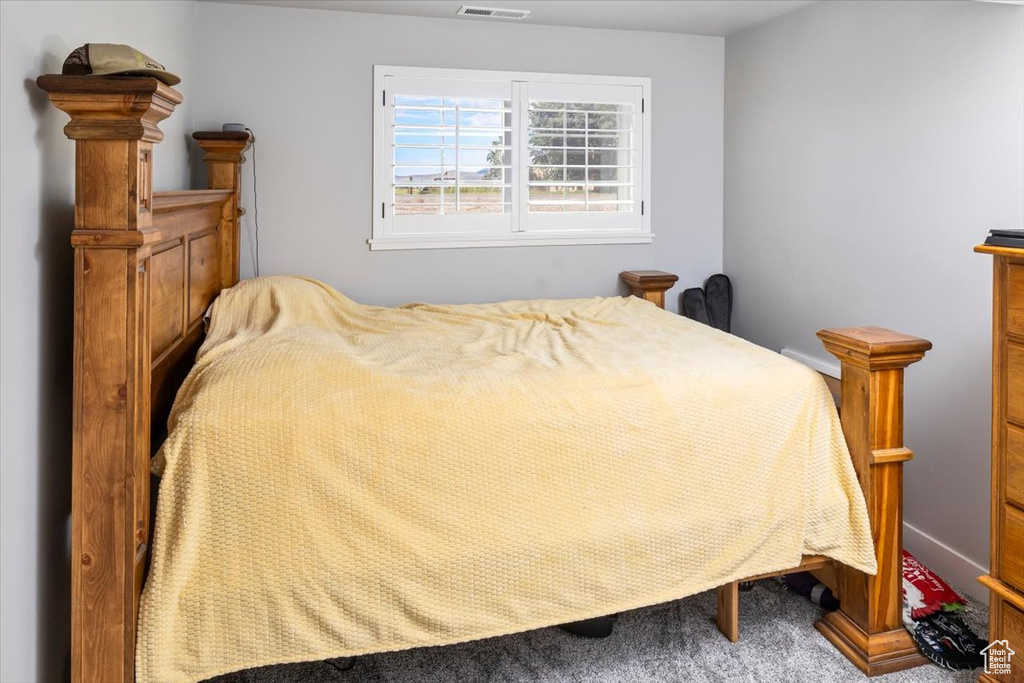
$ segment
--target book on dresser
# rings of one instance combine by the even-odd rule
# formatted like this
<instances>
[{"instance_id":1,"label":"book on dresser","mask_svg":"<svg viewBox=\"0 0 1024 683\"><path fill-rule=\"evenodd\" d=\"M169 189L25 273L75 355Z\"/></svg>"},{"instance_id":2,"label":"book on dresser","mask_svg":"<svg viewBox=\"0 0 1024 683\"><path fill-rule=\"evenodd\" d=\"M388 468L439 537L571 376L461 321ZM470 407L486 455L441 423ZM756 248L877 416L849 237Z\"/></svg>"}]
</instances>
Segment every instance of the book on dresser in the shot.
<instances>
[{"instance_id":1,"label":"book on dresser","mask_svg":"<svg viewBox=\"0 0 1024 683\"><path fill-rule=\"evenodd\" d=\"M1024 682L1024 240L1019 245L1007 244L1016 241L1005 237L996 244L988 242L975 248L976 252L990 255L993 259L992 456L992 491L989 573L978 580L990 590L989 642L1007 641L1006 646L1019 655L1017 661L1011 662L1009 671L1001 674L987 671L978 678L984 683Z\"/></svg>"}]
</instances>

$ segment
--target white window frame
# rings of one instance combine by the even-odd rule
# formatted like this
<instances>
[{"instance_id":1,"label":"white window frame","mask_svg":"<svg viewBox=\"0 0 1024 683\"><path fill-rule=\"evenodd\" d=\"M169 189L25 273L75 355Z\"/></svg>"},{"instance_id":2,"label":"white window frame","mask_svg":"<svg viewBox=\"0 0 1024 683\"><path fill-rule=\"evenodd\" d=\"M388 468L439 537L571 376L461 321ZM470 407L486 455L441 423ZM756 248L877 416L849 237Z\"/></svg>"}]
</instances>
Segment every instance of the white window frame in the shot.
<instances>
[{"instance_id":1,"label":"white window frame","mask_svg":"<svg viewBox=\"0 0 1024 683\"><path fill-rule=\"evenodd\" d=\"M373 231L368 243L371 250L421 249L596 244L644 244L653 242L651 230L651 78L387 66L377 64L374 68L373 165ZM393 113L393 92L388 92L388 85L403 77L503 82L511 84L513 144L511 152L512 206L508 219L492 215L468 215L424 216L423 226L435 221L448 229L444 232L430 230L419 233L392 234L393 218L392 203L389 199L393 181L392 160L390 156L392 127L389 118ZM634 107L640 140L633 147L642 157L634 168L635 201L640 214L637 228L627 230L571 226L572 217L597 226L605 217L600 213L561 215L570 225L553 225L552 214L528 213L526 201L527 137L519 134L529 105L528 89L532 83L546 89L552 84L564 86L568 96L580 86L631 86L639 89L639 107Z\"/></svg>"}]
</instances>

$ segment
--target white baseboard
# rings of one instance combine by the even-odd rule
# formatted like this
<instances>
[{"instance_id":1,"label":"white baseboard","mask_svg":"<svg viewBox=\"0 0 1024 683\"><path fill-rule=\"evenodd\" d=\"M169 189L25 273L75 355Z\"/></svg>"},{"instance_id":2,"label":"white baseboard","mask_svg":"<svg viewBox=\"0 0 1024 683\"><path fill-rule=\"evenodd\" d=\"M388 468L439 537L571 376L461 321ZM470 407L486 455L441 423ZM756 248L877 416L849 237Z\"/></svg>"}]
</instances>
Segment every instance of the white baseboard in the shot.
<instances>
[{"instance_id":1,"label":"white baseboard","mask_svg":"<svg viewBox=\"0 0 1024 683\"><path fill-rule=\"evenodd\" d=\"M987 567L979 564L938 540L904 521L904 547L920 561L958 590L966 592L968 598L972 598L982 604L988 605L988 589L977 582L978 577L989 572Z\"/></svg>"}]
</instances>

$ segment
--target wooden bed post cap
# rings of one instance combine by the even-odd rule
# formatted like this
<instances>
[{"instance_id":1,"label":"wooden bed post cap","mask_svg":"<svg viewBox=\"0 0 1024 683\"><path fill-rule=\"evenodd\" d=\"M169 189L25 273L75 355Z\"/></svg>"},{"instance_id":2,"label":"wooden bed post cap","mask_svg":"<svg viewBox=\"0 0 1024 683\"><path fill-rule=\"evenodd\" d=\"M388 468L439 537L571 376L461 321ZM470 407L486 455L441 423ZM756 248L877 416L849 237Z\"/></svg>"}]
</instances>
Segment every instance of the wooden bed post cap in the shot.
<instances>
[{"instance_id":1,"label":"wooden bed post cap","mask_svg":"<svg viewBox=\"0 0 1024 683\"><path fill-rule=\"evenodd\" d=\"M646 291L650 290L659 289L663 291L671 288L678 280L678 276L670 273L658 270L637 270L633 271L624 271L620 273L620 278L629 285L635 288L639 288Z\"/></svg>"},{"instance_id":2,"label":"wooden bed post cap","mask_svg":"<svg viewBox=\"0 0 1024 683\"><path fill-rule=\"evenodd\" d=\"M69 139L116 140L140 140L148 142L160 142L164 137L157 124L173 113L175 107L184 100L180 92L154 78L78 76L48 74L36 78L37 86L47 92L54 105L71 116L71 120L63 129Z\"/></svg>"},{"instance_id":3,"label":"wooden bed post cap","mask_svg":"<svg viewBox=\"0 0 1024 683\"><path fill-rule=\"evenodd\" d=\"M249 146L252 140L250 132L224 131L195 131L192 136L205 153L204 161L208 163L232 163L239 164L245 161L243 153Z\"/></svg>"},{"instance_id":4,"label":"wooden bed post cap","mask_svg":"<svg viewBox=\"0 0 1024 683\"><path fill-rule=\"evenodd\" d=\"M629 286L633 295L651 302L664 309L665 292L674 286L678 279L677 275L658 270L622 271L619 276L622 281Z\"/></svg>"},{"instance_id":5,"label":"wooden bed post cap","mask_svg":"<svg viewBox=\"0 0 1024 683\"><path fill-rule=\"evenodd\" d=\"M933 347L930 341L879 327L857 327L826 329L821 330L816 334L827 350L841 361L873 370L893 368L903 368L922 359L926 352Z\"/></svg>"}]
</instances>

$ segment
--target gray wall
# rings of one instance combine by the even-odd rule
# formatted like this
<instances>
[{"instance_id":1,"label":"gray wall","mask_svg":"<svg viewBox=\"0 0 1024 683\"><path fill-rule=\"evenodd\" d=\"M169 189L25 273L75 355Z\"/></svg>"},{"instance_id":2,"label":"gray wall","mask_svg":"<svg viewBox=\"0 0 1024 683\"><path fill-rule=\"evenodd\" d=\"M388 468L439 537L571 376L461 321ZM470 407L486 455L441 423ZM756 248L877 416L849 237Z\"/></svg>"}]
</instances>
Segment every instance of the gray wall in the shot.
<instances>
[{"instance_id":1,"label":"gray wall","mask_svg":"<svg viewBox=\"0 0 1024 683\"><path fill-rule=\"evenodd\" d=\"M631 32L443 20L199 2L199 60L204 66L196 99L197 124L209 126L240 120L256 131L262 274L300 273L327 281L354 299L368 303L395 304L411 300L446 302L483 301L517 298L592 296L618 294L617 272L632 268L659 268L679 273L682 283L698 283L721 268L723 38ZM520 70L644 76L653 77L652 228L657 237L652 245L576 246L370 252L366 243L372 229L372 68L374 64ZM247 193L252 189L248 167L244 175ZM242 268L252 272L248 255Z\"/></svg>"},{"instance_id":2,"label":"gray wall","mask_svg":"<svg viewBox=\"0 0 1024 683\"><path fill-rule=\"evenodd\" d=\"M0 681L60 681L68 661L70 606L67 521L70 510L72 298L72 252L69 242L73 222L74 146L61 132L68 117L50 105L33 80L42 73L58 72L67 53L86 42L131 43L181 74L186 96L195 80L191 61L195 8L192 2L7 2L0 2L0 198L0 472ZM158 190L183 187L187 180L185 135L192 130L192 117L187 101L162 128L166 136L155 156L154 180Z\"/></svg>"},{"instance_id":3,"label":"gray wall","mask_svg":"<svg viewBox=\"0 0 1024 683\"><path fill-rule=\"evenodd\" d=\"M774 350L787 346L825 359L814 333L820 327L877 324L932 339L936 348L907 374L906 440L917 455L906 471L906 520L982 567L987 566L989 497L991 259L971 252L991 228L1024 226L1024 7L970 2L835 2L819 3L726 39L725 271L736 279L735 331ZM948 566L932 568L956 575L955 554L947 554Z\"/></svg>"}]
</instances>

